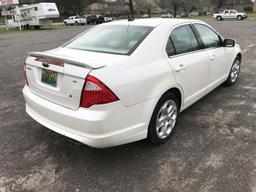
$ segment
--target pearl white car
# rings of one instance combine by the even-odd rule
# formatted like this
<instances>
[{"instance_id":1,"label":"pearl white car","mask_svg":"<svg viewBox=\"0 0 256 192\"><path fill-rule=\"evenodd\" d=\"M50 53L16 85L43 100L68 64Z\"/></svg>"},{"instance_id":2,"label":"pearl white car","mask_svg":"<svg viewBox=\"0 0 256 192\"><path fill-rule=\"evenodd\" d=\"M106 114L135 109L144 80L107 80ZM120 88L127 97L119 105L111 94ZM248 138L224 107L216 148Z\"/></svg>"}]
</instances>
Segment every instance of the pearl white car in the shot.
<instances>
[{"instance_id":1,"label":"pearl white car","mask_svg":"<svg viewBox=\"0 0 256 192\"><path fill-rule=\"evenodd\" d=\"M100 25L90 29L62 46L48 51L30 53L26 60L24 69L26 84L23 91L26 102L26 111L31 117L44 126L56 132L93 147L100 148L109 147L146 139L160 145L169 139L176 124L179 113L194 103L208 93L223 83L230 85L235 83L239 74L242 56L240 47L232 39L225 39L211 27L204 22L193 20L171 19L140 19L133 21L119 21Z\"/></svg>"}]
</instances>

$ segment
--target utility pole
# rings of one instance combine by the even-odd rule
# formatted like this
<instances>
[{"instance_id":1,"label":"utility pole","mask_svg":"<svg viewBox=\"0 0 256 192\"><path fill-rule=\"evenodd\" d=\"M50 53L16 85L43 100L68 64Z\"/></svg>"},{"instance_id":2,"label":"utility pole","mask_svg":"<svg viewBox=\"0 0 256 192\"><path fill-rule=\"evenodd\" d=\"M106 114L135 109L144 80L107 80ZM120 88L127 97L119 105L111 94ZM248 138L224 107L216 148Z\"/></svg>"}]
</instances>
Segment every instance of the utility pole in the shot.
<instances>
[{"instance_id":1,"label":"utility pole","mask_svg":"<svg viewBox=\"0 0 256 192\"><path fill-rule=\"evenodd\" d=\"M133 0L129 0L129 4L130 12L129 21L133 21L135 19L134 14Z\"/></svg>"}]
</instances>

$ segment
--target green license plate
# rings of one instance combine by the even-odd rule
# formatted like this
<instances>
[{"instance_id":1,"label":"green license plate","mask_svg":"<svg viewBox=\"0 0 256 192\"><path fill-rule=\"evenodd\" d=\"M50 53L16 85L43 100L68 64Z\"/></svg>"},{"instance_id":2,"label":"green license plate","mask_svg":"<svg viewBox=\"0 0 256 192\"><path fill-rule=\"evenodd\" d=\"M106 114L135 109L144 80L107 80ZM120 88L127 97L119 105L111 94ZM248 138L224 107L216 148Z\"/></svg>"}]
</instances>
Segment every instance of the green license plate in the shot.
<instances>
[{"instance_id":1,"label":"green license plate","mask_svg":"<svg viewBox=\"0 0 256 192\"><path fill-rule=\"evenodd\" d=\"M57 85L57 81L58 73L56 72L44 69L42 69L42 71L41 82L51 86L56 87Z\"/></svg>"}]
</instances>

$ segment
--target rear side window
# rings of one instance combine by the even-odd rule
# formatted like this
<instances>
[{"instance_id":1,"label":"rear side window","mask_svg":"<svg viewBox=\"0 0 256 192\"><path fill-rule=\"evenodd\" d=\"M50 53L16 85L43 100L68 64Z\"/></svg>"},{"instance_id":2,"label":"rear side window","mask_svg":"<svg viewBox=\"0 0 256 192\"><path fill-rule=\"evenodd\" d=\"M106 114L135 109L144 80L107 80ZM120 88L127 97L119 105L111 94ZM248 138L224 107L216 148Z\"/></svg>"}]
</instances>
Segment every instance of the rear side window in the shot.
<instances>
[{"instance_id":1,"label":"rear side window","mask_svg":"<svg viewBox=\"0 0 256 192\"><path fill-rule=\"evenodd\" d=\"M180 54L190 52L195 51L199 49L199 46L198 41L192 29L189 25L185 25L177 28L172 31L171 35L171 39L174 45L176 52L176 54Z\"/></svg>"},{"instance_id":2,"label":"rear side window","mask_svg":"<svg viewBox=\"0 0 256 192\"><path fill-rule=\"evenodd\" d=\"M194 24L194 26L196 29L201 39L202 40L205 47L206 48L219 47L221 45L220 40L220 38L218 34L208 27L204 25L200 24Z\"/></svg>"},{"instance_id":3,"label":"rear side window","mask_svg":"<svg viewBox=\"0 0 256 192\"><path fill-rule=\"evenodd\" d=\"M175 55L175 50L172 43L170 39L169 38L166 46L166 51L168 56L172 56Z\"/></svg>"}]
</instances>

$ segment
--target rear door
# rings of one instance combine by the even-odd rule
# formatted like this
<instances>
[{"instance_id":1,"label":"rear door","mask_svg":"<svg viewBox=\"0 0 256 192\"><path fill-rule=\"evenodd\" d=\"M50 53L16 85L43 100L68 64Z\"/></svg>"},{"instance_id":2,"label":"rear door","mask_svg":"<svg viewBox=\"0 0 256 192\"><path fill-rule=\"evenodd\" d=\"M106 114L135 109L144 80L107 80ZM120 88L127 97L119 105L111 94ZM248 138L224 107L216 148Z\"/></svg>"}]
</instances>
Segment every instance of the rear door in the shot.
<instances>
[{"instance_id":1,"label":"rear door","mask_svg":"<svg viewBox=\"0 0 256 192\"><path fill-rule=\"evenodd\" d=\"M237 15L237 12L233 10L231 10L230 13L230 18L232 19L236 19Z\"/></svg>"},{"instance_id":2,"label":"rear door","mask_svg":"<svg viewBox=\"0 0 256 192\"><path fill-rule=\"evenodd\" d=\"M184 105L187 106L191 104L196 100L202 96L203 96L207 86L209 69L209 57L206 51L200 50L199 42L197 38L190 25L184 25L176 28L172 31L166 47L167 54L169 55L169 62L174 72L176 79L177 83L183 88L184 96Z\"/></svg>"},{"instance_id":3,"label":"rear door","mask_svg":"<svg viewBox=\"0 0 256 192\"><path fill-rule=\"evenodd\" d=\"M223 18L225 19L229 19L230 17L230 11L229 10L225 10L223 13Z\"/></svg>"}]
</instances>

